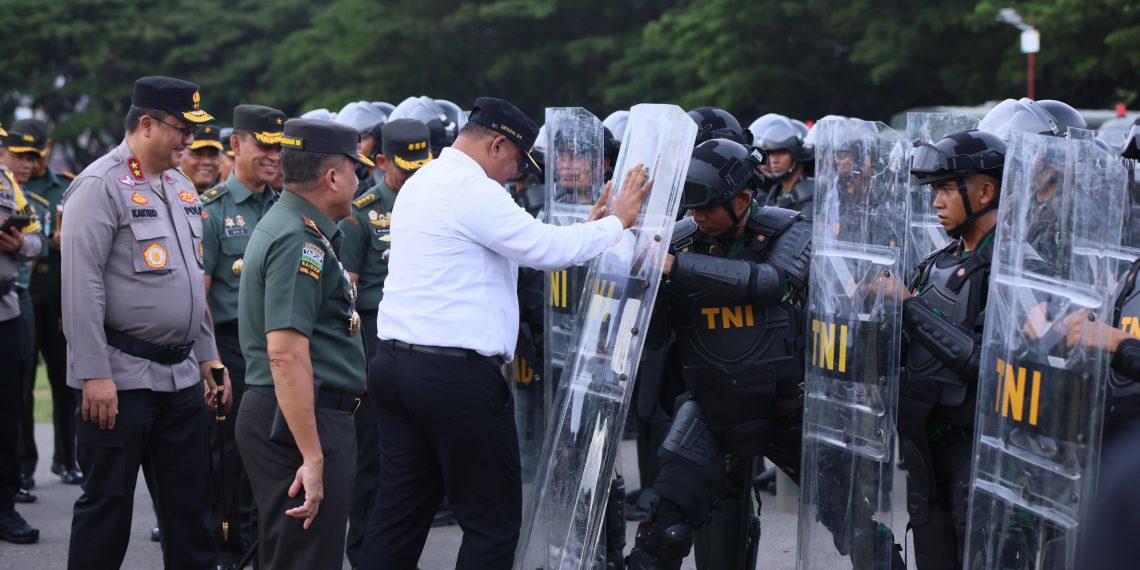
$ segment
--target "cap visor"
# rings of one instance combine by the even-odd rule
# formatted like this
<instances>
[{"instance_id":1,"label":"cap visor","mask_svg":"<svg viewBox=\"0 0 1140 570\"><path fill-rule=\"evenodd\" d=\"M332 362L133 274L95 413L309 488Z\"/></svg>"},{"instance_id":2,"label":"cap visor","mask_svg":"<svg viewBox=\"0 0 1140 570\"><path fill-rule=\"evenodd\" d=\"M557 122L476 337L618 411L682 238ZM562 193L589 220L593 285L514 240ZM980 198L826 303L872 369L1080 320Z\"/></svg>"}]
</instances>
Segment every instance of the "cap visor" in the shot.
<instances>
[{"instance_id":1,"label":"cap visor","mask_svg":"<svg viewBox=\"0 0 1140 570\"><path fill-rule=\"evenodd\" d=\"M1 126L0 129L0 136L8 136L8 134Z\"/></svg>"},{"instance_id":2,"label":"cap visor","mask_svg":"<svg viewBox=\"0 0 1140 570\"><path fill-rule=\"evenodd\" d=\"M212 121L214 117L202 110L194 110L196 111L182 112L181 116L187 120L194 123L202 123Z\"/></svg>"},{"instance_id":3,"label":"cap visor","mask_svg":"<svg viewBox=\"0 0 1140 570\"><path fill-rule=\"evenodd\" d=\"M196 140L188 146L192 150L209 147L211 148L215 148L220 151L224 150L222 145L219 141L209 140Z\"/></svg>"},{"instance_id":4,"label":"cap visor","mask_svg":"<svg viewBox=\"0 0 1140 570\"><path fill-rule=\"evenodd\" d=\"M235 156L234 152L231 150L228 150L224 151L224 154L229 157L232 158Z\"/></svg>"},{"instance_id":5,"label":"cap visor","mask_svg":"<svg viewBox=\"0 0 1140 570\"><path fill-rule=\"evenodd\" d=\"M535 160L531 153L528 151L524 152L528 160L528 166L525 171L533 174L541 176L543 172L541 168Z\"/></svg>"},{"instance_id":6,"label":"cap visor","mask_svg":"<svg viewBox=\"0 0 1140 570\"><path fill-rule=\"evenodd\" d=\"M9 146L5 147L9 152L16 153L34 153L41 156L45 155L45 151L41 151L41 150L34 147L26 146Z\"/></svg>"},{"instance_id":7,"label":"cap visor","mask_svg":"<svg viewBox=\"0 0 1140 570\"><path fill-rule=\"evenodd\" d=\"M357 153L355 154L348 154L346 155L358 162L366 165L370 167L375 167L375 163L371 160L366 157L362 154Z\"/></svg>"}]
</instances>

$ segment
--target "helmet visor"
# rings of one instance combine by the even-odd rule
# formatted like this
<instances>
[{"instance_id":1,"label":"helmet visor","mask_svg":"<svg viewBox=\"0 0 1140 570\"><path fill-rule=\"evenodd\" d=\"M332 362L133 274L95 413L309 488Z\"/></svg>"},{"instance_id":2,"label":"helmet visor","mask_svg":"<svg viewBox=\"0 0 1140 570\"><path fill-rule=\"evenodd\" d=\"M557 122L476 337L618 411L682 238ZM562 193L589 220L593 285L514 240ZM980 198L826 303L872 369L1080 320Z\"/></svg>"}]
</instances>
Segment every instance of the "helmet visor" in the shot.
<instances>
[{"instance_id":1,"label":"helmet visor","mask_svg":"<svg viewBox=\"0 0 1140 570\"><path fill-rule=\"evenodd\" d=\"M716 189L697 181L687 180L684 184L681 201L681 207L685 209L696 209L704 207L712 203L716 195Z\"/></svg>"}]
</instances>

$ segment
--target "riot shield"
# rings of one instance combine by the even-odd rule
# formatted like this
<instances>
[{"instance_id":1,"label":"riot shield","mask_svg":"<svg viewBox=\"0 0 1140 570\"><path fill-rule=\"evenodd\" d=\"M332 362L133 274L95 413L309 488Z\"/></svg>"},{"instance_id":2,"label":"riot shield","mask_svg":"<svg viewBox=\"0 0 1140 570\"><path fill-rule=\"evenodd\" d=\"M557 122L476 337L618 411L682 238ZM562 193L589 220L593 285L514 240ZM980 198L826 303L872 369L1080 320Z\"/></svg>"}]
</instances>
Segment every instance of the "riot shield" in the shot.
<instances>
[{"instance_id":1,"label":"riot shield","mask_svg":"<svg viewBox=\"0 0 1140 570\"><path fill-rule=\"evenodd\" d=\"M902 303L887 293L885 279L902 273L907 236L908 174L908 145L903 136L880 123L851 119L820 122L816 127L816 186L812 268L809 290L810 326L806 366L798 553L797 568L892 568L893 544L891 495L894 481L893 455L900 352Z\"/></svg>"},{"instance_id":2,"label":"riot shield","mask_svg":"<svg viewBox=\"0 0 1140 570\"><path fill-rule=\"evenodd\" d=\"M582 569L591 565L596 558L605 507L642 348L678 206L696 134L696 125L681 108L670 105L636 105L632 110L624 144L617 161L613 192L617 194L629 169L639 164L648 166L653 186L635 226L624 233L623 239L589 264L572 338L542 454L539 470L526 512L515 563L516 570Z\"/></svg>"},{"instance_id":3,"label":"riot shield","mask_svg":"<svg viewBox=\"0 0 1140 570\"><path fill-rule=\"evenodd\" d=\"M933 198L929 184L911 185L909 196L909 237L907 243L905 266L908 282L912 269L929 254L946 246L951 240L939 222L937 213L933 207ZM978 121L976 117L954 113L913 113L907 113L907 140L911 143L921 141L933 144L950 134L976 128Z\"/></svg>"},{"instance_id":4,"label":"riot shield","mask_svg":"<svg viewBox=\"0 0 1140 570\"><path fill-rule=\"evenodd\" d=\"M1120 241L1123 206L1123 168L1116 158L1093 142L1012 132L1007 147L979 376L975 449L964 567L971 569L1019 569L1074 568L1078 532L1092 504L1098 463L1108 357L1101 350L1066 346L1065 319L1082 309L1092 318L1110 321L1112 312L1110 279L1115 262L1103 252Z\"/></svg>"}]
</instances>

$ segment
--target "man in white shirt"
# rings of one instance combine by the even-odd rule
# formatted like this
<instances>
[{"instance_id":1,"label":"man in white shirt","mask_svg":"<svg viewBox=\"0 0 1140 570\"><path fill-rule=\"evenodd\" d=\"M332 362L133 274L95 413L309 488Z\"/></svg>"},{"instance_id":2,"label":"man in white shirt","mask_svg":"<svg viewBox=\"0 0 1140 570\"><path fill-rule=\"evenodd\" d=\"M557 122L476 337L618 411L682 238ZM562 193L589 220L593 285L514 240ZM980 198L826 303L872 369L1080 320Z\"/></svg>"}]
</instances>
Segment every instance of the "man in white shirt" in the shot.
<instances>
[{"instance_id":1,"label":"man in white shirt","mask_svg":"<svg viewBox=\"0 0 1140 570\"><path fill-rule=\"evenodd\" d=\"M604 217L608 187L594 207L588 223L559 227L542 224L517 205L502 185L525 172L541 172L529 153L539 129L532 120L507 101L482 96L474 102L471 116L453 145L407 180L392 211L389 272L378 314L379 345L370 366L369 391L380 417L381 478L377 499L358 564L360 569L415 569L435 512L445 492L465 534L455 568L478 570L510 569L521 524L521 476L513 404L500 366L513 354L518 330L517 265L554 271L595 257L620 240L624 229L632 226L651 185L645 166L634 166Z\"/></svg>"}]
</instances>

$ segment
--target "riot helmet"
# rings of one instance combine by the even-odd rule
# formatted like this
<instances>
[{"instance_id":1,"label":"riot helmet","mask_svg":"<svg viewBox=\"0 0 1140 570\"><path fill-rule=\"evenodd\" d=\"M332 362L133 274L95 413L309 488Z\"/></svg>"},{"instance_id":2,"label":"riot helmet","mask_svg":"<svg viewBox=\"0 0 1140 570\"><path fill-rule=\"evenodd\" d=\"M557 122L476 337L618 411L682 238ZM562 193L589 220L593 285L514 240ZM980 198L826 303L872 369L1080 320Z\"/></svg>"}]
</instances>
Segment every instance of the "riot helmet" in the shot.
<instances>
[{"instance_id":1,"label":"riot helmet","mask_svg":"<svg viewBox=\"0 0 1140 570\"><path fill-rule=\"evenodd\" d=\"M977 212L972 211L965 179L976 174L985 174L1001 181L1005 159L1005 144L995 134L979 130L971 130L952 134L933 144L915 140L910 167L911 184L915 185L932 184L950 180L955 181L967 218L957 226L946 232L952 237L958 237L975 221L984 214L996 208L999 202L997 198Z\"/></svg>"},{"instance_id":2,"label":"riot helmet","mask_svg":"<svg viewBox=\"0 0 1140 570\"><path fill-rule=\"evenodd\" d=\"M624 134L629 118L630 112L627 110L617 110L608 115L603 121L603 125L612 132L613 137L619 144L623 139Z\"/></svg>"},{"instance_id":3,"label":"riot helmet","mask_svg":"<svg viewBox=\"0 0 1140 570\"><path fill-rule=\"evenodd\" d=\"M1128 159L1140 159L1140 118L1137 118L1131 127L1125 139L1123 150L1121 156Z\"/></svg>"},{"instance_id":4,"label":"riot helmet","mask_svg":"<svg viewBox=\"0 0 1140 570\"><path fill-rule=\"evenodd\" d=\"M402 118L409 118L418 120L426 124L429 128L429 143L432 149L433 156L439 156L442 148L450 146L454 141L458 133L457 123L448 118L445 108L433 99L426 96L410 97L401 102L389 115L388 120L391 121Z\"/></svg>"},{"instance_id":5,"label":"riot helmet","mask_svg":"<svg viewBox=\"0 0 1140 570\"><path fill-rule=\"evenodd\" d=\"M791 156L792 162L788 168L781 172L772 171L772 178L779 181L785 180L793 174L799 164L812 161L813 154L804 144L802 131L790 120L785 117L779 117L772 121L760 136L758 146L767 154L779 150L787 151ZM773 167L770 163L769 168Z\"/></svg>"},{"instance_id":6,"label":"riot helmet","mask_svg":"<svg viewBox=\"0 0 1140 570\"><path fill-rule=\"evenodd\" d=\"M978 124L978 130L993 133L1003 140L1007 139L1010 132L1017 131L1059 137L1066 136L1069 128L1087 128L1087 123L1081 114L1072 107L1060 101L1050 100L1035 101L1026 97L1019 100L1007 99L993 108Z\"/></svg>"},{"instance_id":7,"label":"riot helmet","mask_svg":"<svg viewBox=\"0 0 1140 570\"><path fill-rule=\"evenodd\" d=\"M739 228L742 220L732 207L732 200L742 192L754 190L754 185L760 175L759 167L764 161L763 155L735 141L724 139L712 139L695 146L687 173L680 205L684 209L700 209L720 204L728 210L734 225L734 230Z\"/></svg>"},{"instance_id":8,"label":"riot helmet","mask_svg":"<svg viewBox=\"0 0 1140 570\"><path fill-rule=\"evenodd\" d=\"M701 107L689 111L688 114L698 125L696 145L714 139L727 139L743 145L748 145L752 143L752 134L742 128L738 120L728 112L718 107Z\"/></svg>"},{"instance_id":9,"label":"riot helmet","mask_svg":"<svg viewBox=\"0 0 1140 570\"><path fill-rule=\"evenodd\" d=\"M774 113L768 113L758 118L749 125L748 129L751 133L754 141L760 140L765 130L775 122L781 119L785 119L788 117Z\"/></svg>"}]
</instances>

